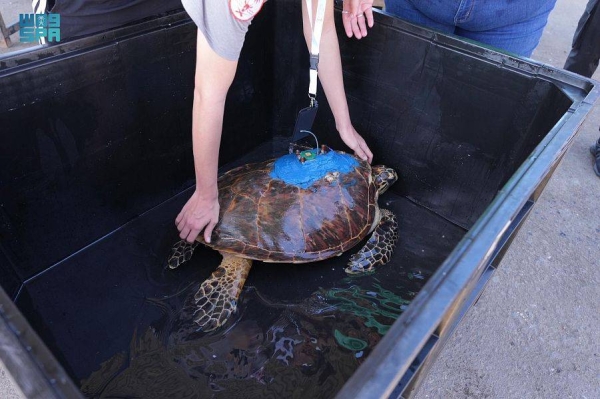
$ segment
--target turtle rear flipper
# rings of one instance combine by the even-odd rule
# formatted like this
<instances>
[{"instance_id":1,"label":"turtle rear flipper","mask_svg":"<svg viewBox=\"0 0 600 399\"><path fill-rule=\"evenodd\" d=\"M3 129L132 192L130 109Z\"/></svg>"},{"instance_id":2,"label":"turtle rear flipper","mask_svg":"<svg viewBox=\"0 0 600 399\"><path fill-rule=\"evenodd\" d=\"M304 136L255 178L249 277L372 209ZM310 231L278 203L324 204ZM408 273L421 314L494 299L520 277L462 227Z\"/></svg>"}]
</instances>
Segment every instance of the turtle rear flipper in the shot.
<instances>
[{"instance_id":1,"label":"turtle rear flipper","mask_svg":"<svg viewBox=\"0 0 600 399\"><path fill-rule=\"evenodd\" d=\"M192 243L190 243L185 240L181 240L174 245L171 250L171 253L167 261L167 265L170 269L174 269L178 267L185 262L192 258L193 252L198 244L197 240Z\"/></svg>"},{"instance_id":2,"label":"turtle rear flipper","mask_svg":"<svg viewBox=\"0 0 600 399\"><path fill-rule=\"evenodd\" d=\"M381 219L375 230L363 248L357 253L351 256L348 266L345 270L347 274L357 274L372 271L376 265L383 265L389 261L393 252L398 236L398 225L396 216L390 211L385 209L381 209Z\"/></svg>"},{"instance_id":3,"label":"turtle rear flipper","mask_svg":"<svg viewBox=\"0 0 600 399\"><path fill-rule=\"evenodd\" d=\"M195 300L198 307L194 314L194 321L200 326L201 330L206 332L211 331L225 324L228 319L237 309L237 301L249 272L252 264L252 260L238 257L231 254L222 253L223 259L218 268L212 273L211 277L202 283L198 291L195 295Z\"/></svg>"}]
</instances>

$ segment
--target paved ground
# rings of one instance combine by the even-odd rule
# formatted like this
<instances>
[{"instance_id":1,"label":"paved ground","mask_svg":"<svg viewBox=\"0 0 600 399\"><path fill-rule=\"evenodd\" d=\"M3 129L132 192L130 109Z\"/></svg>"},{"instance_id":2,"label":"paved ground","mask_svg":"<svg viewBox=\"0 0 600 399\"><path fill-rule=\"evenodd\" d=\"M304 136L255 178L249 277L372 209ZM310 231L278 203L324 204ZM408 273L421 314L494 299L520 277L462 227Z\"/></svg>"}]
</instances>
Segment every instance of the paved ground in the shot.
<instances>
[{"instance_id":1,"label":"paved ground","mask_svg":"<svg viewBox=\"0 0 600 399\"><path fill-rule=\"evenodd\" d=\"M596 107L582 128L571 149L558 169L478 303L473 307L448 343L416 398L600 398L600 288L600 203L600 180L591 169L592 159L587 147L598 138L600 122L600 107ZM564 63L575 27L587 0L558 0L541 43L533 58L558 67ZM18 398L0 363L0 399ZM21 0L0 0L0 11L4 12L7 3L30 4ZM13 13L24 12L13 8ZM600 79L600 71L594 78Z\"/></svg>"},{"instance_id":2,"label":"paved ground","mask_svg":"<svg viewBox=\"0 0 600 399\"><path fill-rule=\"evenodd\" d=\"M15 388L12 382L11 378L5 370L2 362L0 362L0 398L5 399L21 399L22 397L20 394Z\"/></svg>"},{"instance_id":3,"label":"paved ground","mask_svg":"<svg viewBox=\"0 0 600 399\"><path fill-rule=\"evenodd\" d=\"M19 13L32 13L32 0L0 0L0 13L2 14L5 24L9 26L19 21ZM0 47L0 56L4 53L21 50L32 46L37 43L23 43L19 42L19 34L18 32L10 36L13 44L10 48L4 48Z\"/></svg>"}]
</instances>

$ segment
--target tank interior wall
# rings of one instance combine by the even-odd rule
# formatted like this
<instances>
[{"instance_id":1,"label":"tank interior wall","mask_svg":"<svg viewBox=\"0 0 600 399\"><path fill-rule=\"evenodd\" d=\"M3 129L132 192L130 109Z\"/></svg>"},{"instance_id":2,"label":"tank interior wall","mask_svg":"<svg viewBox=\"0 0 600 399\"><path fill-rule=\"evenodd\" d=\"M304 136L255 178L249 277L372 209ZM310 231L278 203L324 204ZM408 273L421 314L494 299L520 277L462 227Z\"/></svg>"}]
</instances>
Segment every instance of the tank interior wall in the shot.
<instances>
[{"instance_id":1,"label":"tank interior wall","mask_svg":"<svg viewBox=\"0 0 600 399\"><path fill-rule=\"evenodd\" d=\"M191 22L182 23L64 57L58 52L47 60L0 72L0 134L2 138L0 155L0 284L14 298L21 283L85 247L193 184L194 176L191 142L191 122L194 76L196 29ZM269 139L272 64L269 17L255 21L226 105L220 160L220 165L229 162Z\"/></svg>"},{"instance_id":2,"label":"tank interior wall","mask_svg":"<svg viewBox=\"0 0 600 399\"><path fill-rule=\"evenodd\" d=\"M0 282L13 297L20 284L193 184L193 163L190 138L196 32L191 22L162 29L68 57L57 57L0 75L0 129L4 143L0 148L0 227L1 231ZM401 177L393 190L462 227L470 227L521 163L570 106L570 100L553 85L541 79L474 58L455 49L432 41L418 30L383 16L364 40L347 39L338 25L347 95L354 126L365 137L376 156L375 161L397 168ZM308 56L301 28L300 3L288 0L268 3L260 17L253 21L228 100L220 157L221 165L233 160L274 136L290 136L297 110L307 104ZM322 88L318 89L321 107L314 129L324 143L342 148Z\"/></svg>"}]
</instances>

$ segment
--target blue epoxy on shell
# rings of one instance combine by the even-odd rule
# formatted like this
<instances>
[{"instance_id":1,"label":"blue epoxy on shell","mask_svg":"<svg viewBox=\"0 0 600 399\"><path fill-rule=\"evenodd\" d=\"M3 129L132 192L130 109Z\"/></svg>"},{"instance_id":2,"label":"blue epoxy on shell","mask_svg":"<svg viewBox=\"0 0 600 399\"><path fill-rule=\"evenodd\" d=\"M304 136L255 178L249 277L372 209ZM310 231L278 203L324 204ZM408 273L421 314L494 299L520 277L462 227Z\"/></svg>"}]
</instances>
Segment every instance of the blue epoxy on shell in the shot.
<instances>
[{"instance_id":1,"label":"blue epoxy on shell","mask_svg":"<svg viewBox=\"0 0 600 399\"><path fill-rule=\"evenodd\" d=\"M296 186L305 189L324 177L329 173L336 172L342 174L350 172L359 165L358 161L350 155L346 154L342 154L335 151L331 151L327 153L319 155L315 158L301 163L295 154L289 154L281 157L276 160L270 175L272 178L281 180L288 184Z\"/></svg>"}]
</instances>

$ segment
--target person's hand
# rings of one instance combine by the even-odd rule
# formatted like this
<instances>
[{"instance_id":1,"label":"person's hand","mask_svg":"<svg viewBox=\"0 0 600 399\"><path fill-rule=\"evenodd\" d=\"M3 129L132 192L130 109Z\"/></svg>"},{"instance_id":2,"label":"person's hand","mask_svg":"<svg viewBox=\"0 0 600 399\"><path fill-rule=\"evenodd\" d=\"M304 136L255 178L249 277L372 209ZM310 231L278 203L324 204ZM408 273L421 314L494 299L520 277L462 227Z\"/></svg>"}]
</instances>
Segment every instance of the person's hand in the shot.
<instances>
[{"instance_id":1,"label":"person's hand","mask_svg":"<svg viewBox=\"0 0 600 399\"><path fill-rule=\"evenodd\" d=\"M355 155L365 161L372 162L373 155L371 151L365 141L360 134L359 135L351 124L348 128L338 129L340 136L346 145L354 151Z\"/></svg>"},{"instance_id":2,"label":"person's hand","mask_svg":"<svg viewBox=\"0 0 600 399\"><path fill-rule=\"evenodd\" d=\"M180 238L185 240L191 243L195 241L200 232L204 229L204 241L210 243L211 234L219 218L219 209L218 197L205 198L196 191L186 203L177 217L175 222L180 233Z\"/></svg>"},{"instance_id":3,"label":"person's hand","mask_svg":"<svg viewBox=\"0 0 600 399\"><path fill-rule=\"evenodd\" d=\"M368 24L369 28L372 28L374 24L374 20L372 8L373 4L373 0L345 0L343 3L342 19L345 31L348 37L350 38L354 35L358 39L367 36L367 31L366 24Z\"/></svg>"}]
</instances>

